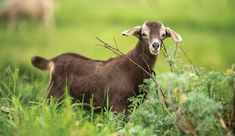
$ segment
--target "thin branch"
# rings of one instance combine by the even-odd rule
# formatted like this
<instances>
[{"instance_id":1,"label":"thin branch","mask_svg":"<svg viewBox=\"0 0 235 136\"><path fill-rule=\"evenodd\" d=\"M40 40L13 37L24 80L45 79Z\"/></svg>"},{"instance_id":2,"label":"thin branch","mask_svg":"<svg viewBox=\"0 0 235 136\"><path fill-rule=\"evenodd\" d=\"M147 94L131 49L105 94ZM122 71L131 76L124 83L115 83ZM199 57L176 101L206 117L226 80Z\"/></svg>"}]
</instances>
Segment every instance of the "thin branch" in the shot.
<instances>
[{"instance_id":1,"label":"thin branch","mask_svg":"<svg viewBox=\"0 0 235 136\"><path fill-rule=\"evenodd\" d=\"M221 125L221 126L223 129L225 134L226 134L230 131L229 130L226 125L225 122L222 117L220 113L218 112L217 111L217 116Z\"/></svg>"},{"instance_id":2,"label":"thin branch","mask_svg":"<svg viewBox=\"0 0 235 136\"><path fill-rule=\"evenodd\" d=\"M198 77L200 77L200 75L194 64L193 64L191 60L188 56L184 50L180 45L179 47L181 51L182 51L184 55L188 60L192 66L194 70Z\"/></svg>"},{"instance_id":3,"label":"thin branch","mask_svg":"<svg viewBox=\"0 0 235 136\"><path fill-rule=\"evenodd\" d=\"M99 45L104 47L105 47L105 48L110 50L114 52L116 53L114 54L117 54L126 59L130 61L141 69L147 74L155 81L157 80L151 75L152 74L147 71L132 59L123 53L117 48L115 48L111 46L107 43L100 39L101 38L96 37L97 40L103 44L104 45Z\"/></svg>"},{"instance_id":4,"label":"thin branch","mask_svg":"<svg viewBox=\"0 0 235 136\"><path fill-rule=\"evenodd\" d=\"M169 58L168 53L165 45L162 41L163 51L163 53L166 60L170 67L171 72L173 72L173 70L172 63L171 65L168 61L168 56Z\"/></svg>"},{"instance_id":5,"label":"thin branch","mask_svg":"<svg viewBox=\"0 0 235 136\"><path fill-rule=\"evenodd\" d=\"M105 48L111 51L113 51L111 52L118 56L120 56L120 54L119 54L115 51L112 49L108 47L105 47ZM105 45L95 44L98 46L104 47L104 46ZM125 59L126 59L126 58L125 57Z\"/></svg>"},{"instance_id":6,"label":"thin branch","mask_svg":"<svg viewBox=\"0 0 235 136\"><path fill-rule=\"evenodd\" d=\"M193 136L198 136L198 135L191 122L186 119L185 118L182 114L182 109L179 107L176 112L176 122L179 128L185 132L189 133Z\"/></svg>"},{"instance_id":7,"label":"thin branch","mask_svg":"<svg viewBox=\"0 0 235 136\"><path fill-rule=\"evenodd\" d=\"M167 55L167 49L163 41L162 42L163 49L166 53Z\"/></svg>"},{"instance_id":8,"label":"thin branch","mask_svg":"<svg viewBox=\"0 0 235 136\"><path fill-rule=\"evenodd\" d=\"M117 45L117 43L115 37L113 37L114 45L115 43L116 49L120 50L119 49Z\"/></svg>"},{"instance_id":9,"label":"thin branch","mask_svg":"<svg viewBox=\"0 0 235 136\"><path fill-rule=\"evenodd\" d=\"M167 59L167 54L165 50L163 48L162 53L163 51L163 55L166 61L168 62Z\"/></svg>"},{"instance_id":10,"label":"thin branch","mask_svg":"<svg viewBox=\"0 0 235 136\"><path fill-rule=\"evenodd\" d=\"M139 55L145 63L147 65L149 73L150 72L151 73L152 72L150 67L146 60L145 60L143 56Z\"/></svg>"}]
</instances>

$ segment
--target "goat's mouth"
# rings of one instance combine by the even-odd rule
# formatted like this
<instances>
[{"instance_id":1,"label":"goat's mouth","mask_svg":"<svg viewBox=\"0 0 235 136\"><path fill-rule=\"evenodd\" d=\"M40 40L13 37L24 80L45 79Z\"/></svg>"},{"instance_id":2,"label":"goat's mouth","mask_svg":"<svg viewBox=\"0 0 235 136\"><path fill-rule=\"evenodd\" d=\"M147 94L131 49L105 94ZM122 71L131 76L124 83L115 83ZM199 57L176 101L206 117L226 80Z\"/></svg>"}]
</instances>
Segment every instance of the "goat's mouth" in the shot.
<instances>
[{"instance_id":1,"label":"goat's mouth","mask_svg":"<svg viewBox=\"0 0 235 136\"><path fill-rule=\"evenodd\" d=\"M150 53L153 55L158 55L159 53L159 51L157 50L150 50Z\"/></svg>"},{"instance_id":2,"label":"goat's mouth","mask_svg":"<svg viewBox=\"0 0 235 136\"><path fill-rule=\"evenodd\" d=\"M156 49L152 47L149 48L151 49L149 49L151 54L154 55L158 55L160 51L160 48Z\"/></svg>"}]
</instances>

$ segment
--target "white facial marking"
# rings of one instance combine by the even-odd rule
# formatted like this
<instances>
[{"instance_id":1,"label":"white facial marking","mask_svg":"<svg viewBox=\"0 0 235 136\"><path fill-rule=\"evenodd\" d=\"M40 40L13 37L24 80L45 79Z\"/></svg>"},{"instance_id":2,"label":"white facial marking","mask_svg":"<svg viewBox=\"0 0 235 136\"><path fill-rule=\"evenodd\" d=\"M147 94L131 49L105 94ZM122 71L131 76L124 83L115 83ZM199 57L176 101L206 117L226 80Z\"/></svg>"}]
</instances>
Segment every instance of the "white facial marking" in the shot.
<instances>
[{"instance_id":1,"label":"white facial marking","mask_svg":"<svg viewBox=\"0 0 235 136\"><path fill-rule=\"evenodd\" d=\"M161 47L161 45L158 39L154 39L152 43L150 45L149 43L149 48L150 52L152 55L156 55L159 54ZM153 44L156 43L160 46L156 49L156 47L153 47Z\"/></svg>"},{"instance_id":2,"label":"white facial marking","mask_svg":"<svg viewBox=\"0 0 235 136\"><path fill-rule=\"evenodd\" d=\"M142 31L141 34L143 37L143 38L147 38L149 41L149 35L150 31L148 27L147 27L145 23L144 23L142 27ZM146 36L143 36L142 34L146 34ZM149 44L150 44L150 43L149 42Z\"/></svg>"},{"instance_id":3,"label":"white facial marking","mask_svg":"<svg viewBox=\"0 0 235 136\"><path fill-rule=\"evenodd\" d=\"M157 49L159 50L155 50L154 46L153 48L152 45L149 46L150 52L152 55L158 55L159 53L160 48Z\"/></svg>"},{"instance_id":4,"label":"white facial marking","mask_svg":"<svg viewBox=\"0 0 235 136\"><path fill-rule=\"evenodd\" d=\"M156 55L159 54L161 48L161 44L160 39L157 38L159 37L154 37L156 38L152 39L152 41L149 46L150 52L152 55ZM161 28L159 30L160 37L163 38L161 37L162 35L165 31L164 25L161 23ZM153 47L153 44L156 43L160 46L156 49L156 47Z\"/></svg>"}]
</instances>

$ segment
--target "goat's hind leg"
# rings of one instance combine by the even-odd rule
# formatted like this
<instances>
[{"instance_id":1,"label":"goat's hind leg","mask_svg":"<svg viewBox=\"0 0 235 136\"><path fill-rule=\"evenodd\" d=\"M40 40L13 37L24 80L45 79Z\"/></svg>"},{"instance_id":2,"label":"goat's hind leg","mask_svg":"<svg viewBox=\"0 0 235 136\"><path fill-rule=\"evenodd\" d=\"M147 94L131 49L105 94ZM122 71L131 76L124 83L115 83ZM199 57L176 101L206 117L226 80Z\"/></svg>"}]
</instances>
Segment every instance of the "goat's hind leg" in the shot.
<instances>
[{"instance_id":1,"label":"goat's hind leg","mask_svg":"<svg viewBox=\"0 0 235 136\"><path fill-rule=\"evenodd\" d=\"M47 99L48 98L53 97L58 99L61 100L64 94L65 86L65 79L62 77L57 77L54 75L52 75L48 89Z\"/></svg>"}]
</instances>

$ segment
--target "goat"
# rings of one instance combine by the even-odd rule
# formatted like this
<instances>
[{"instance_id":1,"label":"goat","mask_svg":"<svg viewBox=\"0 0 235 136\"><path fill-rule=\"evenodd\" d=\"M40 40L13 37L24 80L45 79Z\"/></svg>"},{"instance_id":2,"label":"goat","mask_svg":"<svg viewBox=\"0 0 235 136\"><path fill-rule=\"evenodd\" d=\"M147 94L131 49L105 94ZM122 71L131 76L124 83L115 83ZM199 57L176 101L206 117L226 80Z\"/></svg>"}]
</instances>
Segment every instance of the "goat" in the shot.
<instances>
[{"instance_id":1,"label":"goat","mask_svg":"<svg viewBox=\"0 0 235 136\"><path fill-rule=\"evenodd\" d=\"M46 27L48 27L52 26L53 22L54 6L54 0L5 0L3 6L3 8L0 14L0 20L2 20L5 16L8 20L8 31L13 31L15 27L15 23L19 17L27 17L36 18L40 20L42 24Z\"/></svg>"},{"instance_id":2,"label":"goat","mask_svg":"<svg viewBox=\"0 0 235 136\"><path fill-rule=\"evenodd\" d=\"M50 70L51 76L51 80L49 86L48 94L47 98L53 97L60 98L63 96L65 87L67 85L69 89L70 96L74 98L89 104L91 98L93 98L93 106L98 107L102 107L106 105L104 105L105 89L108 95L109 101L109 105L112 106L112 110L115 111L120 112L124 110L127 110L130 103L128 100L129 97L134 96L140 94L138 91L138 86L143 83L143 79L151 78L148 74L131 62L121 56L118 56L105 61L91 59L78 54L72 53L66 53L53 58L48 60L44 58L38 56L32 57L32 64L36 67L42 70ZM133 28L126 30L121 34L125 36L130 36L132 35L138 38L139 40L136 46L133 50L126 54L126 55L147 71L149 68L153 70L155 63L157 59L157 55L159 54L162 43L163 40L168 37L172 37L175 42L179 42L182 41L181 36L171 29L165 26L160 22L144 22L143 26L137 26Z\"/></svg>"}]
</instances>

